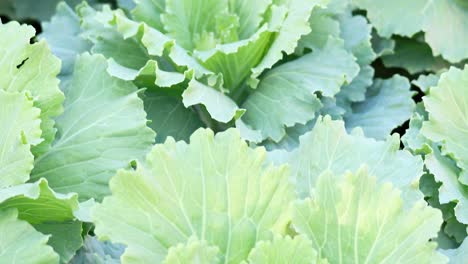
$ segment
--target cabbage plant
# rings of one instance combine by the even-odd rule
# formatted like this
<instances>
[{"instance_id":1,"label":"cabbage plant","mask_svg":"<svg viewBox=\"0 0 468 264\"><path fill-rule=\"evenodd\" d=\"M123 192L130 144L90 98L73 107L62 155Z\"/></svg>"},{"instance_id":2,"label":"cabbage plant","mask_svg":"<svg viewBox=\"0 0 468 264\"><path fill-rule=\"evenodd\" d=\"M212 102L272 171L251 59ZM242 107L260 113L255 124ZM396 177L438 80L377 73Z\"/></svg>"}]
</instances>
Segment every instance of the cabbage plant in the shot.
<instances>
[{"instance_id":1,"label":"cabbage plant","mask_svg":"<svg viewBox=\"0 0 468 264\"><path fill-rule=\"evenodd\" d=\"M48 1L10 0L0 2L0 232L0 263L230 263L234 264L273 263L465 263L468 258L468 49L468 9L464 0L421 1L317 0L188 0Z\"/></svg>"}]
</instances>

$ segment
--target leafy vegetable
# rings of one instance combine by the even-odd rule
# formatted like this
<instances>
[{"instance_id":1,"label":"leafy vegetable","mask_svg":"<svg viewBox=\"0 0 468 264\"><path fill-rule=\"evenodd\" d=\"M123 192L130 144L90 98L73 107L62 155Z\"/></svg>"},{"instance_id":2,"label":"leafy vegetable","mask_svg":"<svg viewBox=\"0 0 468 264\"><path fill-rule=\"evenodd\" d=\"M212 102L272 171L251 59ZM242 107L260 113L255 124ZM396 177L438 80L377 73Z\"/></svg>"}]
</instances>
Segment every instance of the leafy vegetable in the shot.
<instances>
[{"instance_id":1,"label":"leafy vegetable","mask_svg":"<svg viewBox=\"0 0 468 264\"><path fill-rule=\"evenodd\" d=\"M468 6L465 0L410 1L328 0L118 0L58 1L6 0L0 2L0 191L0 263L231 263L235 264L292 263L463 263L468 257L468 50Z\"/></svg>"},{"instance_id":2,"label":"leafy vegetable","mask_svg":"<svg viewBox=\"0 0 468 264\"><path fill-rule=\"evenodd\" d=\"M435 236L442 221L440 212L428 206L422 201L417 202L408 210L402 210L402 201L399 195L399 191L392 188L391 184L376 185L376 178L369 175L364 168L353 174L347 174L342 180L338 180L329 172L325 172L318 177L316 184L316 192L312 200L307 199L296 204L294 208L293 225L299 233L307 235L313 242L313 246L317 249L319 257L326 257L331 264L347 260L353 263L367 262L374 263L413 263L417 262L430 263L445 263L445 256L435 252L435 243L428 241L431 237ZM375 214L375 208L379 208Z\"/></svg>"},{"instance_id":3,"label":"leafy vegetable","mask_svg":"<svg viewBox=\"0 0 468 264\"><path fill-rule=\"evenodd\" d=\"M190 138L190 145L169 139L163 144L156 145L147 157L146 164L137 164L137 171L120 171L111 181L110 185L113 195L108 197L93 210L93 218L98 236L109 238L113 241L129 245L121 259L131 262L163 261L167 257L166 261L182 254L201 254L212 261L217 254L221 262L237 263L245 259L257 241L268 239L272 236L272 229L284 231L287 218L287 210L289 203L294 196L292 185L288 183L288 174L285 167L272 167L265 164L265 151L261 148L251 149L241 140L238 131L232 130L214 136L210 130L197 130ZM203 252L188 253L194 247L199 247ZM186 241L189 245L177 246ZM188 242L192 236L197 239ZM128 216L122 219L119 215ZM196 256L185 256L184 259Z\"/></svg>"},{"instance_id":4,"label":"leafy vegetable","mask_svg":"<svg viewBox=\"0 0 468 264\"><path fill-rule=\"evenodd\" d=\"M131 83L113 78L106 73L107 64L103 56L83 54L77 60L73 76L66 93L67 98L64 103L64 113L56 120L56 126L58 130L57 137L48 151L36 159L32 179L43 177L47 178L52 187L56 190L64 193L77 192L83 201L91 198L100 199L108 193L107 182L116 170L128 166L132 160L143 156L153 142L154 134L146 125L147 121L142 102L138 96L136 87ZM62 175L67 175L65 179Z\"/></svg>"}]
</instances>

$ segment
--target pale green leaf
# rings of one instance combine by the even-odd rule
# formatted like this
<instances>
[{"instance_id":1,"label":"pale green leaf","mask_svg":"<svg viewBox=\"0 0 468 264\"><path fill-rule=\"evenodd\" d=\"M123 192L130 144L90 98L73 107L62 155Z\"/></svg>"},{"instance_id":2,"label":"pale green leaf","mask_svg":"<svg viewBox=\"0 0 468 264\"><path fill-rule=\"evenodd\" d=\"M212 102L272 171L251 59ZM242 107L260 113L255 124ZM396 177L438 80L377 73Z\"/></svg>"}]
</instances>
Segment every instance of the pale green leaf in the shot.
<instances>
[{"instance_id":1,"label":"pale green leaf","mask_svg":"<svg viewBox=\"0 0 468 264\"><path fill-rule=\"evenodd\" d=\"M424 17L422 14L418 14L417 12L422 13L422 10L433 1L421 0L414 0L410 1L404 0L382 1L368 0L353 0L353 3L362 9L366 9L368 18L379 34L384 37L390 37L392 34L396 34L409 37L421 30L424 22ZM407 10L404 12L401 10Z\"/></svg>"},{"instance_id":2,"label":"pale green leaf","mask_svg":"<svg viewBox=\"0 0 468 264\"><path fill-rule=\"evenodd\" d=\"M78 207L78 199L77 195L72 193L65 195L59 194L50 189L46 180L42 179L34 183L29 183L1 189L0 192L0 209L16 208L20 219L28 222L33 225L36 229L42 233L51 235L49 239L48 244L59 254L61 263L67 263L82 244L81 235L81 223L74 220L74 212Z\"/></svg>"},{"instance_id":3,"label":"pale green leaf","mask_svg":"<svg viewBox=\"0 0 468 264\"><path fill-rule=\"evenodd\" d=\"M109 179L117 169L128 167L132 160L142 158L150 148L155 137L154 133L146 125L146 114L143 109L143 102L138 96L136 88L133 84L111 77L107 72L107 63L103 56L85 54L78 57L72 81L68 90L65 105L65 112L55 121L58 129L57 137L48 152L36 159L32 179L44 177L49 181L49 185L56 191L65 193L76 192L80 195L80 200L86 200L90 198L100 199L110 192L107 185Z\"/></svg>"},{"instance_id":4,"label":"pale green leaf","mask_svg":"<svg viewBox=\"0 0 468 264\"><path fill-rule=\"evenodd\" d=\"M224 82L224 86L227 90L236 91L251 74L253 69L262 59L266 50L268 50L271 39L274 35L266 26L264 26L248 39L237 41L237 42L218 45L214 48L204 51L194 53L194 57L198 59L203 65L204 67L213 72L222 74Z\"/></svg>"},{"instance_id":5,"label":"pale green leaf","mask_svg":"<svg viewBox=\"0 0 468 264\"><path fill-rule=\"evenodd\" d=\"M422 200L410 204L409 208L403 208L403 202L408 203L400 197L400 191L396 189L389 183L377 183L377 178L371 176L364 167L355 173L349 173L344 176L337 177L331 171L326 171L319 176L313 190L313 196L295 204L292 223L297 232L306 236L312 240L313 246L318 252L319 257L324 257L332 263L447 263L447 259L435 250L437 244L428 240L436 236L442 221L442 216L439 210L430 207Z\"/></svg>"},{"instance_id":6,"label":"pale green leaf","mask_svg":"<svg viewBox=\"0 0 468 264\"><path fill-rule=\"evenodd\" d=\"M360 0L354 0L354 3L359 7L367 10L367 16L376 29L381 36L388 37L394 34L410 37L420 31L424 31L426 40L433 50L434 55L439 55L451 62L458 62L464 59L468 58L468 52L464 44L468 42L468 11L466 1L462 0L442 0L434 1L418 0L408 1L404 0L388 1ZM400 11L405 9L405 13Z\"/></svg>"},{"instance_id":7,"label":"pale green leaf","mask_svg":"<svg viewBox=\"0 0 468 264\"><path fill-rule=\"evenodd\" d=\"M120 10L112 11L108 8L98 12L86 5L82 5L78 10L84 21L82 27L86 29L84 35L94 43L93 51L98 52L102 52L106 57L111 58L114 64L110 71L111 75L128 80L133 80L139 75L144 73L146 67L156 64L155 58L158 62L158 66L164 66L163 70L175 70L174 67L181 71L185 69L185 65L189 69L194 71L197 77L204 75L213 75L213 73L206 69L194 58L171 38L154 28L150 27L146 24L133 21L127 18L125 14ZM120 52L120 50L125 50L125 52ZM147 4L148 0L143 2Z\"/></svg>"},{"instance_id":8,"label":"pale green leaf","mask_svg":"<svg viewBox=\"0 0 468 264\"><path fill-rule=\"evenodd\" d=\"M41 142L40 117L40 110L33 106L33 100L23 93L15 92L14 93L6 92L0 89L0 121L1 125L0 134L0 188L23 183L29 179L29 175L33 167L34 158L30 150L31 145L36 145Z\"/></svg>"},{"instance_id":9,"label":"pale green leaf","mask_svg":"<svg viewBox=\"0 0 468 264\"><path fill-rule=\"evenodd\" d=\"M441 75L438 85L430 89L429 94L423 98L425 107L429 115L428 121L424 122L421 131L424 136L435 142L442 142L443 149L443 154L453 155L459 167L463 170L460 179L464 184L468 184L468 146L467 142L468 134L468 66L463 70L451 67L449 71Z\"/></svg>"},{"instance_id":10,"label":"pale green leaf","mask_svg":"<svg viewBox=\"0 0 468 264\"><path fill-rule=\"evenodd\" d=\"M270 0L259 0L255 1L245 0L228 0L230 7L230 11L237 14L239 18L240 23L238 33L239 31L239 39L246 39L253 35L260 26L264 18L264 14L268 6L274 1Z\"/></svg>"},{"instance_id":11,"label":"pale green leaf","mask_svg":"<svg viewBox=\"0 0 468 264\"><path fill-rule=\"evenodd\" d=\"M157 67L157 62L150 57L146 49L141 42L141 32L138 36L129 36L125 37L114 26L110 24L114 16L110 8L105 8L99 12L84 3L76 8L82 20L83 37L90 40L93 43L91 51L94 53L101 54L108 58L108 71L110 75L125 80L134 80L139 76L145 74L154 75Z\"/></svg>"},{"instance_id":12,"label":"pale green leaf","mask_svg":"<svg viewBox=\"0 0 468 264\"><path fill-rule=\"evenodd\" d=\"M358 75L348 84L343 86L340 91L336 96L336 106L347 112L351 112L351 104L354 102L364 101L366 92L366 90L372 83L374 75L374 69L369 65L376 57L371 44L371 26L369 25L364 17L358 15L353 17L350 12L339 16L340 26L340 37L344 39L345 48L355 56L360 67ZM334 114L325 109L324 112L333 116ZM342 114L338 114L339 118L341 118Z\"/></svg>"},{"instance_id":13,"label":"pale green leaf","mask_svg":"<svg viewBox=\"0 0 468 264\"><path fill-rule=\"evenodd\" d=\"M301 198L310 195L309 191L313 189L318 175L327 170L331 171L339 176L347 171L355 171L365 163L369 168L369 173L376 176L379 182L390 182L402 191L402 196L407 206L411 202L419 199L423 196L418 189L418 181L422 173L423 165L420 157L412 156L410 152L403 150L399 150L399 136L387 137L387 141L378 141L365 137L360 133L347 134L343 121L332 121L329 116L318 119L312 131L300 137L300 144L298 148L290 153L286 161L290 163L296 183L296 188Z\"/></svg>"},{"instance_id":14,"label":"pale green leaf","mask_svg":"<svg viewBox=\"0 0 468 264\"><path fill-rule=\"evenodd\" d=\"M340 25L338 21L330 16L321 9L314 9L311 14L309 21L310 26L313 30L309 34L302 36L298 43L298 45L296 49L296 53L303 54L305 48L313 50L323 48L328 41L330 37L338 38L340 35Z\"/></svg>"},{"instance_id":15,"label":"pale green leaf","mask_svg":"<svg viewBox=\"0 0 468 264\"><path fill-rule=\"evenodd\" d=\"M61 75L70 75L73 71L75 60L77 55L83 52L90 50L91 46L90 42L80 37L81 30L80 25L80 19L71 7L64 2L60 2L57 7L56 13L51 19L51 21L42 23L42 27L43 33L38 36L42 39L45 39L50 46L53 54L60 58L62 62Z\"/></svg>"},{"instance_id":16,"label":"pale green leaf","mask_svg":"<svg viewBox=\"0 0 468 264\"><path fill-rule=\"evenodd\" d=\"M338 105L348 112L351 112L351 106L353 102L361 102L365 100L367 88L368 88L373 84L374 70L370 65L364 65L366 66L361 66L360 70L358 74L352 81L350 84L342 86L340 92L336 96L336 100Z\"/></svg>"},{"instance_id":17,"label":"pale green leaf","mask_svg":"<svg viewBox=\"0 0 468 264\"><path fill-rule=\"evenodd\" d=\"M217 14L227 16L227 0L165 0L165 12L161 15L161 19L168 36L174 38L179 45L190 51L195 50L199 44L203 39L207 35L215 33L215 23ZM213 36L215 39L217 36Z\"/></svg>"},{"instance_id":18,"label":"pale green leaf","mask_svg":"<svg viewBox=\"0 0 468 264\"><path fill-rule=\"evenodd\" d=\"M18 214L15 209L0 210L0 235L2 238L0 241L0 259L5 263L45 264L58 263L59 261L59 256L53 251L51 247L46 244L49 237L38 232L29 224L25 221L17 219Z\"/></svg>"},{"instance_id":19,"label":"pale green leaf","mask_svg":"<svg viewBox=\"0 0 468 264\"><path fill-rule=\"evenodd\" d=\"M278 33L262 60L256 67L252 69L252 78L249 83L253 86L256 86L256 78L266 69L270 68L278 61L283 58L283 53L290 54L294 52L301 37L307 34L312 30L308 22L308 21L314 8L325 5L327 1L325 0L290 0L285 2L285 6L280 7L286 7L287 15L283 22L280 24L280 28Z\"/></svg>"},{"instance_id":20,"label":"pale green leaf","mask_svg":"<svg viewBox=\"0 0 468 264\"><path fill-rule=\"evenodd\" d=\"M28 183L6 188L0 189L0 209L11 208L15 208L18 210L20 219L25 220L34 225L43 223L54 222L64 222L72 220L75 218L73 213L78 207L78 201L77 194L72 193L64 194L57 193L52 190L45 179L42 179L34 183Z\"/></svg>"},{"instance_id":21,"label":"pale green leaf","mask_svg":"<svg viewBox=\"0 0 468 264\"><path fill-rule=\"evenodd\" d=\"M468 58L468 50L466 47L466 43L468 43L468 8L466 0L440 0L436 1L427 1L431 4L425 10L425 22L423 28L425 32L425 38L427 42L432 48L434 55L440 55L451 62L457 62L462 60ZM408 13L412 13L414 12L409 11Z\"/></svg>"},{"instance_id":22,"label":"pale green leaf","mask_svg":"<svg viewBox=\"0 0 468 264\"><path fill-rule=\"evenodd\" d=\"M357 62L360 66L364 66L370 64L376 57L371 44L371 31L372 27L363 16L358 15L354 16L350 13L342 15L339 19L340 25L340 36L344 41L344 45L347 50L351 52L357 58Z\"/></svg>"},{"instance_id":23,"label":"pale green leaf","mask_svg":"<svg viewBox=\"0 0 468 264\"><path fill-rule=\"evenodd\" d=\"M149 25L159 30L163 30L164 27L161 21L161 15L165 9L166 0L133 0L136 4L132 12L133 17L138 21L143 21Z\"/></svg>"},{"instance_id":24,"label":"pale green leaf","mask_svg":"<svg viewBox=\"0 0 468 264\"><path fill-rule=\"evenodd\" d=\"M35 99L34 106L41 110L41 128L44 141L33 149L34 154L38 155L44 152L53 139L55 134L54 122L52 118L56 117L63 111L62 104L64 97L58 86L59 81L56 77L60 70L60 60L52 55L44 40L30 45L30 40L36 32L32 26L20 25L16 22L11 22L4 24L0 24L0 39L5 39L0 48L0 60L4 62L0 66L0 89L11 92L17 91L22 92L28 91Z\"/></svg>"},{"instance_id":25,"label":"pale green leaf","mask_svg":"<svg viewBox=\"0 0 468 264\"><path fill-rule=\"evenodd\" d=\"M290 151L298 147L299 145L299 138L304 134L310 131L314 126L317 119L316 118L304 124L297 124L294 126L286 128L286 135L279 142L275 142L271 140L264 141L262 145L266 147L267 150L278 150L280 149ZM271 154L271 152L268 153Z\"/></svg>"},{"instance_id":26,"label":"pale green leaf","mask_svg":"<svg viewBox=\"0 0 468 264\"><path fill-rule=\"evenodd\" d=\"M296 124L304 124L314 118L316 113L322 106L315 93L318 92L324 96L332 97L339 92L340 86L351 81L357 74L359 70L354 57L345 50L341 41L336 39L330 39L323 49L316 50L297 59L281 65L267 72L261 80L256 91L249 96L242 106L246 111L243 120L254 129L261 131L263 138L270 138L276 142L280 141L285 135L285 127L290 127Z\"/></svg>"},{"instance_id":27,"label":"pale green leaf","mask_svg":"<svg viewBox=\"0 0 468 264\"><path fill-rule=\"evenodd\" d=\"M362 128L366 136L378 139L385 139L393 129L400 125L410 118L415 107L415 103L412 99L413 92L410 89L410 82L404 77L397 75L385 80L381 79L375 79L373 85L369 87L366 93L366 100L352 105L352 112L348 112L344 117L347 129L358 127Z\"/></svg>"},{"instance_id":28,"label":"pale green leaf","mask_svg":"<svg viewBox=\"0 0 468 264\"><path fill-rule=\"evenodd\" d=\"M126 244L128 246L122 258L125 263L158 262L164 259L170 247L183 243L193 236L219 248L220 258L223 263L238 263L245 259L257 241L270 238L274 229L280 232L285 228L289 201L294 198L294 190L289 181L286 167L267 166L265 161L266 151L262 148L251 149L241 139L237 130L231 129L214 136L210 130L199 129L191 136L189 145L182 141L176 142L170 138L163 144L156 145L147 157L146 165L138 164L136 171L119 171L110 183L112 194L93 210L93 216L96 226L95 233L102 239L110 239L114 242Z\"/></svg>"}]
</instances>

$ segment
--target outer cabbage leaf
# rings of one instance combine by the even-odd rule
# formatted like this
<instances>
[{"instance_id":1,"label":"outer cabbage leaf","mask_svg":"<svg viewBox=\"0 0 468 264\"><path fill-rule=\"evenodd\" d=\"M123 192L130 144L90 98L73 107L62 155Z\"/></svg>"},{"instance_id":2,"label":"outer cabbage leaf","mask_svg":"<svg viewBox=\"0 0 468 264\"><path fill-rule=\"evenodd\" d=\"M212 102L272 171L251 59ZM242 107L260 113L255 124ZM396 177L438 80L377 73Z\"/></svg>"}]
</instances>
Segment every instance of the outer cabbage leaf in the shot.
<instances>
[{"instance_id":1,"label":"outer cabbage leaf","mask_svg":"<svg viewBox=\"0 0 468 264\"><path fill-rule=\"evenodd\" d=\"M350 173L342 177L337 177L329 171L323 173L318 177L315 187L313 196L295 204L292 223L297 232L305 235L312 240L313 246L318 252L318 257L325 257L331 263L413 263L417 262L426 263L447 263L447 258L436 251L437 243L427 241L436 236L442 221L442 216L439 210L430 207L422 200L415 203L400 198L400 191L388 183L377 183L377 178L370 176L365 167L354 174ZM410 208L404 208L402 203L411 203Z\"/></svg>"},{"instance_id":2,"label":"outer cabbage leaf","mask_svg":"<svg viewBox=\"0 0 468 264\"><path fill-rule=\"evenodd\" d=\"M74 253L82 245L81 232L81 223L75 221L74 211L78 208L78 199L76 194L70 194L64 195L56 193L49 188L46 180L42 179L34 183L29 183L1 189L0 192L0 209L16 208L17 210L19 219L27 221L42 233L51 235L47 243L59 254L61 263L66 263L70 260Z\"/></svg>"},{"instance_id":3,"label":"outer cabbage leaf","mask_svg":"<svg viewBox=\"0 0 468 264\"><path fill-rule=\"evenodd\" d=\"M315 93L319 92L324 96L332 97L339 92L341 85L348 83L357 75L359 69L353 56L346 52L341 41L336 39L330 39L323 49L316 50L295 60L283 64L267 72L262 78L257 89L247 98L242 107L247 110L242 119L255 130L260 130L264 138L270 138L277 142L285 136L285 126L290 127L298 123L303 124L313 119L316 113L322 106Z\"/></svg>"},{"instance_id":4,"label":"outer cabbage leaf","mask_svg":"<svg viewBox=\"0 0 468 264\"><path fill-rule=\"evenodd\" d=\"M417 187L419 178L422 174L423 165L420 157L413 156L407 151L399 149L399 137L394 135L385 141L378 141L366 137L357 131L352 134L347 134L342 121L332 121L330 117L318 118L313 130L300 137L300 147L280 158L281 162L288 162L291 166L295 180L297 192L303 198L309 195L309 191L313 188L317 177L323 172L329 170L338 175L351 171L357 170L362 164L367 164L369 168L369 173L376 176L379 182L391 182L402 191L402 196L405 201L416 201L422 196Z\"/></svg>"},{"instance_id":5,"label":"outer cabbage leaf","mask_svg":"<svg viewBox=\"0 0 468 264\"><path fill-rule=\"evenodd\" d=\"M23 92L28 91L35 99L34 106L40 109L41 124L42 136L45 140L33 149L35 155L43 153L54 138L55 131L53 118L60 114L63 111L62 104L64 97L58 86L58 80L56 77L60 70L60 61L52 55L44 40L30 45L30 40L36 32L32 26L20 25L16 22L11 22L4 24L0 24L0 38L5 40L0 47L0 60L4 62L0 66L0 89L10 92Z\"/></svg>"},{"instance_id":6,"label":"outer cabbage leaf","mask_svg":"<svg viewBox=\"0 0 468 264\"><path fill-rule=\"evenodd\" d=\"M410 82L404 77L397 75L385 80L381 79L375 79L373 85L366 91L366 100L352 105L352 111L345 114L344 118L347 128L351 129L355 127L361 127L365 135L371 137L379 139L384 139L395 128L410 118L414 110L415 104L412 98L413 93L410 89Z\"/></svg>"},{"instance_id":7,"label":"outer cabbage leaf","mask_svg":"<svg viewBox=\"0 0 468 264\"><path fill-rule=\"evenodd\" d=\"M424 22L424 16L417 13L422 11L431 1L421 0L406 1L406 0L383 1L365 0L353 0L353 3L357 5L360 8L367 10L367 16L379 34L384 37L389 37L394 34L411 37L412 35L421 30ZM405 9L405 13L401 11Z\"/></svg>"},{"instance_id":8,"label":"outer cabbage leaf","mask_svg":"<svg viewBox=\"0 0 468 264\"><path fill-rule=\"evenodd\" d=\"M84 54L77 59L73 76L65 103L65 111L57 120L58 135L48 152L36 159L31 179L37 179L41 177L48 179L50 186L56 191L66 193L73 191L80 195L80 200L86 200L90 198L100 199L109 192L108 185L109 178L120 168L128 167L132 160L143 157L150 147L155 137L154 133L146 126L146 114L143 109L143 104L137 93L136 87L132 84L109 76L106 71L107 65L105 58L101 56L92 56Z\"/></svg>"},{"instance_id":9,"label":"outer cabbage leaf","mask_svg":"<svg viewBox=\"0 0 468 264\"><path fill-rule=\"evenodd\" d=\"M18 214L15 209L0 210L0 234L2 238L0 241L0 255L2 262L9 263L23 263L27 264L32 263L44 264L53 263L58 263L59 257L52 249L51 247L46 244L49 237L38 232L30 225L25 221L17 219Z\"/></svg>"},{"instance_id":10,"label":"outer cabbage leaf","mask_svg":"<svg viewBox=\"0 0 468 264\"><path fill-rule=\"evenodd\" d=\"M91 43L88 41L80 37L81 30L80 25L80 19L73 9L64 2L60 2L57 6L56 12L49 22L42 23L43 32L39 37L47 40L48 43L51 47L52 53L61 59L62 63L61 72L61 77L67 76L73 73L76 56L81 53L87 51L91 48Z\"/></svg>"},{"instance_id":11,"label":"outer cabbage leaf","mask_svg":"<svg viewBox=\"0 0 468 264\"><path fill-rule=\"evenodd\" d=\"M351 112L351 103L356 102L364 101L366 94L366 89L371 85L374 74L374 70L369 64L377 57L373 50L371 42L371 25L367 23L366 19L360 15L352 16L351 12L339 16L340 26L340 35L344 40L345 48L355 56L360 67L358 75L354 78L352 82L342 87L340 91L336 96L336 105L341 108L346 112ZM325 110L328 113L333 116L332 112Z\"/></svg>"},{"instance_id":12,"label":"outer cabbage leaf","mask_svg":"<svg viewBox=\"0 0 468 264\"><path fill-rule=\"evenodd\" d=\"M273 241L260 241L250 253L248 259L248 264L286 263L307 264L322 263L317 260L317 252L313 249L311 241L307 237L299 235L292 238L288 236L283 237L279 236L274 237Z\"/></svg>"},{"instance_id":13,"label":"outer cabbage leaf","mask_svg":"<svg viewBox=\"0 0 468 264\"><path fill-rule=\"evenodd\" d=\"M376 58L376 54L374 52L372 48L371 39L371 33L372 27L363 16L357 15L353 17L350 11L349 13L344 14L339 17L340 25L340 37L344 40L345 48L349 51L353 53L357 60L357 63L361 66L368 65Z\"/></svg>"},{"instance_id":14,"label":"outer cabbage leaf","mask_svg":"<svg viewBox=\"0 0 468 264\"><path fill-rule=\"evenodd\" d=\"M359 7L367 10L367 15L371 22L375 27L380 35L385 37L389 37L394 34L410 37L420 31L424 31L426 40L433 50L434 55L440 55L451 62L457 62L462 60L468 58L468 52L464 44L468 42L468 7L465 0L445 0L433 1L419 0L407 1L403 0L391 1L353 0ZM400 11L405 9L405 13Z\"/></svg>"},{"instance_id":15,"label":"outer cabbage leaf","mask_svg":"<svg viewBox=\"0 0 468 264\"><path fill-rule=\"evenodd\" d=\"M451 62L457 62L462 60L468 58L468 51L465 44L468 43L468 6L466 0L442 0L438 1L430 1L430 6L425 9L425 22L422 29L425 31L425 39L432 49L435 56L440 55Z\"/></svg>"},{"instance_id":16,"label":"outer cabbage leaf","mask_svg":"<svg viewBox=\"0 0 468 264\"><path fill-rule=\"evenodd\" d=\"M78 207L78 203L77 194L71 193L67 195L56 193L49 187L45 179L42 179L34 183L28 183L7 188L0 189L0 208L16 208L18 211L20 219L25 220L34 225L49 222L62 222L72 220L75 218L73 213Z\"/></svg>"},{"instance_id":17,"label":"outer cabbage leaf","mask_svg":"<svg viewBox=\"0 0 468 264\"><path fill-rule=\"evenodd\" d=\"M428 121L424 122L420 132L429 139L435 142L442 142L442 150L443 154L448 154L456 160L457 164L462 170L460 177L461 182L468 185L468 67L462 70L453 67L447 72L442 74L439 82L437 86L430 89L429 95L423 98L425 107L429 115Z\"/></svg>"},{"instance_id":18,"label":"outer cabbage leaf","mask_svg":"<svg viewBox=\"0 0 468 264\"><path fill-rule=\"evenodd\" d=\"M35 145L41 142L40 117L40 110L33 106L33 100L23 93L11 93L0 90L0 122L3 126L0 130L0 163L0 188L23 183L29 179L29 175L33 167L34 158L30 150L31 145Z\"/></svg>"},{"instance_id":19,"label":"outer cabbage leaf","mask_svg":"<svg viewBox=\"0 0 468 264\"><path fill-rule=\"evenodd\" d=\"M150 261L162 261L168 252L169 248L180 243L186 243L190 237L194 236L212 246L218 247L220 260L224 263L238 263L245 259L257 241L270 238L274 229L281 233L285 228L288 204L294 197L294 190L289 181L286 167L266 166L265 159L266 153L263 148L250 149L241 139L237 130L231 129L214 136L210 130L199 129L191 136L189 145L182 141L176 142L170 138L163 144L156 145L147 157L146 166L138 163L136 171L119 171L115 177L111 179L110 185L113 195L105 198L93 211L93 218L96 225L95 233L102 239L108 239L128 246L122 258L125 263L138 263ZM121 214L129 217L122 218Z\"/></svg>"}]
</instances>

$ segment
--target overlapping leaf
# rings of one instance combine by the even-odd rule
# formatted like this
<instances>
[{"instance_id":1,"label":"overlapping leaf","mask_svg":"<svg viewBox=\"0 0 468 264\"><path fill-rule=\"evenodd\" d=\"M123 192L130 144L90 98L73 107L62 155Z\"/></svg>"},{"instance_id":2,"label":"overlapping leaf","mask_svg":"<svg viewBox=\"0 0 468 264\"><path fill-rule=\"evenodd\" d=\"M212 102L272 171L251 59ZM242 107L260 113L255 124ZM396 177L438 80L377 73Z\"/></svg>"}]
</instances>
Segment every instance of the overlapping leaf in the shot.
<instances>
[{"instance_id":1,"label":"overlapping leaf","mask_svg":"<svg viewBox=\"0 0 468 264\"><path fill-rule=\"evenodd\" d=\"M279 151L280 157L276 159L282 162L288 162L291 166L299 195L303 198L308 196L313 188L318 176L325 171L330 170L335 174L340 175L348 171L355 171L365 163L369 168L369 173L376 176L378 182L391 182L402 191L402 196L405 201L416 201L422 196L417 187L419 178L422 174L423 165L420 157L413 156L407 151L399 150L399 138L396 134L385 141L377 141L366 137L359 131L355 131L351 134L347 134L343 121L332 121L330 117L318 118L313 130L300 137L299 148L289 153Z\"/></svg>"},{"instance_id":2,"label":"overlapping leaf","mask_svg":"<svg viewBox=\"0 0 468 264\"><path fill-rule=\"evenodd\" d=\"M288 204L294 196L293 188L288 181L288 174L285 167L265 166L265 152L262 148L251 149L241 140L237 131L232 129L214 136L210 130L197 130L190 139L190 145L169 139L163 144L155 146L147 158L146 165L138 164L136 171L120 171L111 181L112 196L105 198L102 204L94 208L94 220L96 224L96 234L103 239L108 239L128 246L122 259L128 263L151 261L162 261L174 245L187 243L192 236L207 242L207 246L199 245L209 252L213 251L212 247L218 248L218 256L223 263L236 263L245 260L257 241L270 238L273 230L284 231ZM175 251L186 251L194 245L188 244Z\"/></svg>"},{"instance_id":3,"label":"overlapping leaf","mask_svg":"<svg viewBox=\"0 0 468 264\"><path fill-rule=\"evenodd\" d=\"M78 58L75 67L74 75L66 94L66 100L64 104L65 112L55 121L58 131L57 136L50 149L36 160L31 179L37 179L41 177L48 179L50 186L61 193L76 192L80 195L80 200L86 200L90 198L100 199L110 192L107 185L109 179L117 169L129 167L132 160L143 157L150 147L156 135L146 126L147 121L142 102L138 96L136 87L131 83L108 76L106 59L102 56L85 54Z\"/></svg>"},{"instance_id":4,"label":"overlapping leaf","mask_svg":"<svg viewBox=\"0 0 468 264\"><path fill-rule=\"evenodd\" d=\"M52 55L45 41L41 41L30 45L30 39L34 36L35 32L33 27L12 22L5 24L0 23L0 38L5 39L0 48L0 60L4 62L0 66L0 89L9 92L29 92L31 97L35 98L34 106L40 109L41 126L43 142L34 149L36 155L43 153L54 138L55 131L53 118L60 114L63 111L62 104L64 97L58 86L58 80L56 77L60 70L60 61Z\"/></svg>"},{"instance_id":5,"label":"overlapping leaf","mask_svg":"<svg viewBox=\"0 0 468 264\"><path fill-rule=\"evenodd\" d=\"M424 31L426 40L433 50L434 55L439 55L452 62L457 62L462 60L468 58L468 51L464 47L464 43L468 42L468 9L465 0L451 0L429 1L422 0L408 1L403 0L391 1L353 0L353 2L359 7L367 10L367 15L379 34L385 37L389 37L394 34L410 37L420 31ZM400 12L404 10L407 12Z\"/></svg>"},{"instance_id":6,"label":"overlapping leaf","mask_svg":"<svg viewBox=\"0 0 468 264\"><path fill-rule=\"evenodd\" d=\"M434 142L442 142L443 153L452 156L462 170L460 177L461 182L468 185L468 84L468 66L462 70L455 68L451 68L448 72L441 75L438 85L430 89L429 95L424 98L424 105L429 114L428 121L423 123L421 133Z\"/></svg>"},{"instance_id":7,"label":"overlapping leaf","mask_svg":"<svg viewBox=\"0 0 468 264\"><path fill-rule=\"evenodd\" d=\"M331 171L325 171L316 180L313 197L295 204L292 223L297 232L305 235L312 240L313 246L317 251L319 257L324 257L331 263L347 262L352 263L447 263L446 258L435 250L436 244L427 240L436 236L442 220L440 211L430 207L422 200L415 203L401 198L398 189L394 189L390 183L378 183L376 178L369 175L366 169L361 169L357 172L340 177L336 177ZM404 208L403 203L411 203L410 208Z\"/></svg>"}]
</instances>

